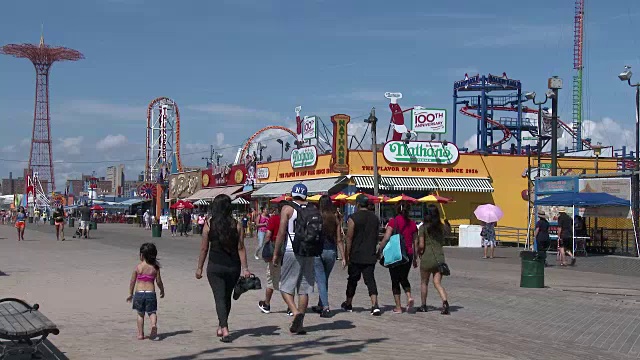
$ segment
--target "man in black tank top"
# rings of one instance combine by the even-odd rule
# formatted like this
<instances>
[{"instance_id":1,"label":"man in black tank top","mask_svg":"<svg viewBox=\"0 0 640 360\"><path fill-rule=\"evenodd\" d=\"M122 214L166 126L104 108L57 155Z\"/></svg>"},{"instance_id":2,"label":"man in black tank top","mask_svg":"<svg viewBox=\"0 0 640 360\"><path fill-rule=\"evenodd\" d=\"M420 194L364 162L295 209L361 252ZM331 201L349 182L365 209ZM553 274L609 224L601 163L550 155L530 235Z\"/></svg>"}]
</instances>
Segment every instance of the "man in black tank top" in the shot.
<instances>
[{"instance_id":1,"label":"man in black tank top","mask_svg":"<svg viewBox=\"0 0 640 360\"><path fill-rule=\"evenodd\" d=\"M355 199L358 206L358 211L351 215L348 221L347 239L346 244L345 259L348 266L348 279L346 293L346 301L342 303L342 309L349 312L352 312L352 301L356 291L358 281L363 277L371 299L371 314L375 316L381 315L377 300L378 293L374 273L377 260L377 248L378 242L379 220L377 216L368 209L369 200L366 195L360 195Z\"/></svg>"}]
</instances>

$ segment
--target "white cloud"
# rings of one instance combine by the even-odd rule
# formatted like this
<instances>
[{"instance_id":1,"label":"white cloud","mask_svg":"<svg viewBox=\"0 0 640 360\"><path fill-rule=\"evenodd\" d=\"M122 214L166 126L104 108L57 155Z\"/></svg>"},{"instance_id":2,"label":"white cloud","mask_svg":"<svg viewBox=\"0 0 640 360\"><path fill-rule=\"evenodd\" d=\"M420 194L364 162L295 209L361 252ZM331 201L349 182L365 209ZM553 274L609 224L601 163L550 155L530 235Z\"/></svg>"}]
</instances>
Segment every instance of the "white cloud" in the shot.
<instances>
[{"instance_id":1,"label":"white cloud","mask_svg":"<svg viewBox=\"0 0 640 360\"><path fill-rule=\"evenodd\" d=\"M219 146L223 145L224 144L224 140L225 138L224 133L216 133L216 145Z\"/></svg>"},{"instance_id":2,"label":"white cloud","mask_svg":"<svg viewBox=\"0 0 640 360\"><path fill-rule=\"evenodd\" d=\"M115 149L123 146L127 144L127 139L123 134L113 135L110 134L96 143L96 149L98 150L105 151ZM122 152L122 154L126 154L128 152Z\"/></svg>"},{"instance_id":3,"label":"white cloud","mask_svg":"<svg viewBox=\"0 0 640 360\"><path fill-rule=\"evenodd\" d=\"M75 115L79 115L91 117L96 116L101 116L124 120L142 120L146 119L146 108L143 106L134 106L119 104L108 103L95 100L73 100L61 106L64 112L68 112ZM92 122L90 118L88 122Z\"/></svg>"},{"instance_id":4,"label":"white cloud","mask_svg":"<svg viewBox=\"0 0 640 360\"><path fill-rule=\"evenodd\" d=\"M76 136L78 137L59 138L60 146L65 153L70 154L78 154L81 152L81 148L84 138L83 136Z\"/></svg>"},{"instance_id":5,"label":"white cloud","mask_svg":"<svg viewBox=\"0 0 640 360\"><path fill-rule=\"evenodd\" d=\"M263 120L278 120L283 119L281 115L275 112L251 108L238 105L221 103L209 103L211 104L189 105L186 108L196 111L222 116L240 118L259 118Z\"/></svg>"},{"instance_id":6,"label":"white cloud","mask_svg":"<svg viewBox=\"0 0 640 360\"><path fill-rule=\"evenodd\" d=\"M3 146L0 150L0 152L5 153L14 153L18 150L17 149L15 145L5 145L7 146Z\"/></svg>"},{"instance_id":7,"label":"white cloud","mask_svg":"<svg viewBox=\"0 0 640 360\"><path fill-rule=\"evenodd\" d=\"M20 146L22 147L26 147L30 146L31 142L31 139L29 138L25 138L20 141Z\"/></svg>"},{"instance_id":8,"label":"white cloud","mask_svg":"<svg viewBox=\"0 0 640 360\"><path fill-rule=\"evenodd\" d=\"M590 138L593 145L600 143L604 146L613 146L615 150L620 148L626 145L629 150L633 149L635 142L634 134L632 129L624 127L621 123L609 117L606 117L598 121L588 120L584 120L582 126L582 135L584 139ZM566 147L572 148L573 144L573 138L568 132L563 131L561 136L558 140L558 149L562 150ZM474 134L464 141L462 147L466 147L471 151L476 150L476 135ZM526 140L522 142L524 146L528 144L536 147L536 140ZM511 141L503 145L503 149L508 150ZM543 151L550 151L551 144L549 142Z\"/></svg>"}]
</instances>

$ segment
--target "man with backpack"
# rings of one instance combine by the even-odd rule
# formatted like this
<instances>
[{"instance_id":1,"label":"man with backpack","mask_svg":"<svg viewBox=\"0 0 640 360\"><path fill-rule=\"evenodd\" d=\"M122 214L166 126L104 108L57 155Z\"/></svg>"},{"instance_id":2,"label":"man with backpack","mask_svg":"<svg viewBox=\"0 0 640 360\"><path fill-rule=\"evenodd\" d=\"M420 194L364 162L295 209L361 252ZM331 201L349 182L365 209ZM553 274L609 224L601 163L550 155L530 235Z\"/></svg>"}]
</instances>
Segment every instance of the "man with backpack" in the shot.
<instances>
[{"instance_id":1,"label":"man with backpack","mask_svg":"<svg viewBox=\"0 0 640 360\"><path fill-rule=\"evenodd\" d=\"M323 242L320 236L322 228L322 218L318 208L307 202L307 187L302 184L295 184L292 189L291 195L294 200L282 208L280 226L274 249L273 266L281 266L280 282L279 286L283 299L293 314L293 320L289 331L294 334L306 334L303 325L305 313L308 303L308 294L312 292L315 281L314 258L322 253L323 247ZM296 307L294 296L298 293L298 306ZM284 255L280 249L286 240Z\"/></svg>"}]
</instances>

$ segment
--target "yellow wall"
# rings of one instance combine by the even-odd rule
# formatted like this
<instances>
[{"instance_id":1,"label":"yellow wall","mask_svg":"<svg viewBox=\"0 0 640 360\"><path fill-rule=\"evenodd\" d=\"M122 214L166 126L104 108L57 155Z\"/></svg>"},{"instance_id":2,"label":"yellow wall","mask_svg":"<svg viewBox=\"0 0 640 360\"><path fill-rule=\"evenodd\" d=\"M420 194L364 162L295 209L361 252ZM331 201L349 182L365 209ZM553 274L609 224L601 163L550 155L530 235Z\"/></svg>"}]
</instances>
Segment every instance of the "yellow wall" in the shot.
<instances>
[{"instance_id":1,"label":"yellow wall","mask_svg":"<svg viewBox=\"0 0 640 360\"><path fill-rule=\"evenodd\" d=\"M453 192L441 192L440 195L452 198L457 202L444 205L444 213L453 225L477 223L473 215L473 210L480 204L493 203L501 207L505 215L498 225L526 229L528 214L528 202L522 198L522 191L527 189L528 178L525 174L529 160L527 156L495 155L461 154L459 160L454 165L413 165L388 163L379 151L378 156L379 173L383 176L465 177L490 178L495 191L491 193ZM267 163L257 166L269 168L269 178L258 181L262 183L330 177L348 174L333 173L330 169L331 155L321 155L315 167L293 171L289 160ZM558 158L558 175L579 175L586 169L586 173L595 173L595 158ZM349 156L350 175L373 175L371 151L350 151ZM599 173L615 172L617 168L616 159L599 159L598 163ZM531 158L532 168L537 166L535 158ZM551 163L547 157L542 162Z\"/></svg>"}]
</instances>

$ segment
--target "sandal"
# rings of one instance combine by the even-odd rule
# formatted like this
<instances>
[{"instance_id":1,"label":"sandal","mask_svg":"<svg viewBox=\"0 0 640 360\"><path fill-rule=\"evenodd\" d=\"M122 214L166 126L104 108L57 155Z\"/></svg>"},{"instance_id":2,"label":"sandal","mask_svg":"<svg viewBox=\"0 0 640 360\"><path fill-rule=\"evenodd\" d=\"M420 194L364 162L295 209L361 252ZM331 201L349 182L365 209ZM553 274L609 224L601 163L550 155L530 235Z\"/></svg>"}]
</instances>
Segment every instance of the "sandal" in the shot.
<instances>
[{"instance_id":1,"label":"sandal","mask_svg":"<svg viewBox=\"0 0 640 360\"><path fill-rule=\"evenodd\" d=\"M423 305L419 307L418 307L416 311L419 312L425 312L425 314L428 310L428 309L427 305Z\"/></svg>"}]
</instances>

